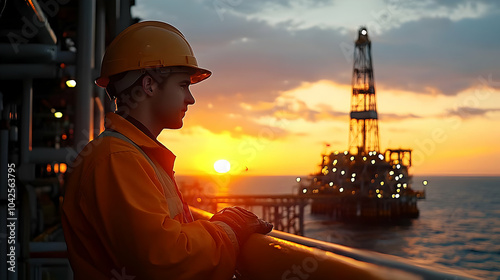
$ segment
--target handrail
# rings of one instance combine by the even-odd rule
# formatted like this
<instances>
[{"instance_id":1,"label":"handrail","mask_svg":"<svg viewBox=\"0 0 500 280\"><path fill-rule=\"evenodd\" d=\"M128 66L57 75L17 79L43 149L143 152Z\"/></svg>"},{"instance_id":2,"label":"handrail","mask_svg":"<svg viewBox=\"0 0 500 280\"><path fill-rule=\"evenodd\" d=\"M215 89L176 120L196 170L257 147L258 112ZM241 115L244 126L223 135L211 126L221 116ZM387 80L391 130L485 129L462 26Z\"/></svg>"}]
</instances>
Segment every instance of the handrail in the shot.
<instances>
[{"instance_id":1,"label":"handrail","mask_svg":"<svg viewBox=\"0 0 500 280\"><path fill-rule=\"evenodd\" d=\"M245 279L272 279L293 280L306 279L310 280L321 279L409 279L441 280L448 279L480 279L446 268L436 268L420 265L399 257L373 252L357 249L273 230L267 235L253 234L241 249L239 258L238 271ZM197 208L190 207L195 219L209 219L213 214Z\"/></svg>"}]
</instances>

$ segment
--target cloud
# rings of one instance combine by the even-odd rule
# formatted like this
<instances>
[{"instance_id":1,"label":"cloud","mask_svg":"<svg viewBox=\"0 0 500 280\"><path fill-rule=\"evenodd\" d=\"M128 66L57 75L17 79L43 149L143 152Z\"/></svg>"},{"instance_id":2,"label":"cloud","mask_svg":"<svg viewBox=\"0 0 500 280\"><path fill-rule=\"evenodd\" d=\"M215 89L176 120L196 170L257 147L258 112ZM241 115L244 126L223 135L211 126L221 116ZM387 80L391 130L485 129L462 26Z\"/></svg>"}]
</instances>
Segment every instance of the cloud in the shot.
<instances>
[{"instance_id":1,"label":"cloud","mask_svg":"<svg viewBox=\"0 0 500 280\"><path fill-rule=\"evenodd\" d=\"M306 6L307 1L231 1L227 0L201 1L145 1L136 2L135 15L145 19L156 19L172 23L184 33L191 44L201 66L215 72L210 79L191 88L198 102L188 115L194 122L216 133L227 131L236 135L256 135L263 129L269 129L273 126L257 121L279 117L290 120L303 119L311 122L346 117L347 113L333 110L328 106L329 100L325 100L325 107L311 107L292 99L286 104L277 103L282 93L297 88L305 82L314 83L321 80L328 80L341 85L350 85L352 72L352 54L357 27L366 22L383 26L378 33L377 26L367 26L371 37L375 84L388 89L403 90L424 94L452 96L477 84L477 77L491 75L495 81L500 75L498 49L500 49L500 37L496 35L500 20L497 1L460 1L456 3L452 1L390 1L377 7L371 5L366 9L359 5L345 8L343 2L317 1L322 8L338 8L337 13L345 13L337 18L330 16L325 24L313 19L307 24L292 20L294 14L305 14L308 7L315 9L314 5ZM380 114L384 121L419 118L416 114ZM272 22L256 15L268 9L274 7L279 21ZM355 22L343 20L356 16L351 7L367 15L364 20ZM393 13L383 21L378 18L385 9ZM447 11L454 11L455 17L447 16ZM278 133L287 136L286 128ZM254 109L246 111L242 104ZM484 12L484 5L490 8ZM206 104L214 104L211 109Z\"/></svg>"},{"instance_id":2,"label":"cloud","mask_svg":"<svg viewBox=\"0 0 500 280\"><path fill-rule=\"evenodd\" d=\"M423 117L418 115L407 113L409 114L405 114L385 113L379 113L378 115L380 120L384 122L388 122L401 121L411 119L420 119Z\"/></svg>"},{"instance_id":3,"label":"cloud","mask_svg":"<svg viewBox=\"0 0 500 280\"><path fill-rule=\"evenodd\" d=\"M483 117L487 115L489 113L500 112L500 108L492 108L484 109L486 108L465 107L461 107L454 109L450 109L447 111L447 115L450 116L457 116L461 118L462 119L469 119L477 117Z\"/></svg>"}]
</instances>

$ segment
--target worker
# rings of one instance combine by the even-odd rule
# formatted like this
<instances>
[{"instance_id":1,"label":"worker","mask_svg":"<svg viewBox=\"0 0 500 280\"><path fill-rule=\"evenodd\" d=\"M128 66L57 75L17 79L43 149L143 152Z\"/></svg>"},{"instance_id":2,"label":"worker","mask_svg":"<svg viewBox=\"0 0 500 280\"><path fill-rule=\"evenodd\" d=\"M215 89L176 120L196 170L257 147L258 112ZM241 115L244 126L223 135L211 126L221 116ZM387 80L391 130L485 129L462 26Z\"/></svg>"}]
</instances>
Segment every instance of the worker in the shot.
<instances>
[{"instance_id":1,"label":"worker","mask_svg":"<svg viewBox=\"0 0 500 280\"><path fill-rule=\"evenodd\" d=\"M105 131L83 149L73 163L65 184L65 194L62 210L62 222L70 262L76 279L94 280L125 279L230 279L234 276L238 253L249 237L255 233L266 234L272 229L272 225L260 219L254 214L239 207L226 208L215 214L209 221L201 220L193 221L191 213L176 185L173 169L175 155L156 139L163 129L180 129L183 125L183 118L189 106L195 102L188 86L206 79L211 75L210 71L200 68L189 44L181 32L169 24L155 21L147 21L132 25L119 34L108 47L103 58L100 77L95 81L98 86L105 88L110 97L116 100L117 110L106 114Z\"/></svg>"}]
</instances>

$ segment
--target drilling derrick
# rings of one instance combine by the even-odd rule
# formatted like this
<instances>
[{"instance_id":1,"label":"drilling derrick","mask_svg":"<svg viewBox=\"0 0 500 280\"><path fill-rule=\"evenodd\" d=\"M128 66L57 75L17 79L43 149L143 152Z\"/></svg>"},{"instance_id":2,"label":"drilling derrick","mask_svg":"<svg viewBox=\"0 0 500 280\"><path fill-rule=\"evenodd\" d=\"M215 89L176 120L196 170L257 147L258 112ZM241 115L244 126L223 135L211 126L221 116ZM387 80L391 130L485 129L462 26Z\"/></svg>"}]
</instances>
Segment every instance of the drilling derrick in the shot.
<instances>
[{"instance_id":1,"label":"drilling derrick","mask_svg":"<svg viewBox=\"0 0 500 280\"><path fill-rule=\"evenodd\" d=\"M352 91L350 121L349 146L349 152L353 154L365 155L373 151L379 152L378 123L378 118L376 106L375 92L371 52L371 42L366 28L363 27L359 29L357 42L355 42L353 75L352 80Z\"/></svg>"}]
</instances>

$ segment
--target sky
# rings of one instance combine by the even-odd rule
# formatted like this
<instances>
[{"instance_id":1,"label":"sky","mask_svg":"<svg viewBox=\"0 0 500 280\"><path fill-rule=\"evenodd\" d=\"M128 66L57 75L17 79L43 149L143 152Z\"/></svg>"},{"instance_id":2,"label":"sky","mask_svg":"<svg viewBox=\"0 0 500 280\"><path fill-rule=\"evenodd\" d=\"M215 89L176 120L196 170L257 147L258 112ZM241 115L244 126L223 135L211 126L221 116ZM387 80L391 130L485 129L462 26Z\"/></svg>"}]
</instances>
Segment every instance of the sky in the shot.
<instances>
[{"instance_id":1,"label":"sky","mask_svg":"<svg viewBox=\"0 0 500 280\"><path fill-rule=\"evenodd\" d=\"M354 45L360 26L366 26L371 41L381 150L402 148L413 150L413 164L410 171L415 175L500 175L500 19L500 2L491 0L442 0L366 0L360 1L338 0L283 0L275 1L253 0L180 0L174 1L138 0L131 13L142 20L158 20L170 23L180 29L192 46L200 67L209 69L214 73L208 80L190 87L197 103L190 107L181 130L163 130L158 139L177 155L175 167L176 174L190 175L214 173L213 163L221 158L231 162L230 174L267 175L307 175L318 171L322 153L347 150L349 146L349 118Z\"/></svg>"}]
</instances>

